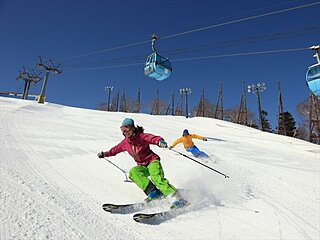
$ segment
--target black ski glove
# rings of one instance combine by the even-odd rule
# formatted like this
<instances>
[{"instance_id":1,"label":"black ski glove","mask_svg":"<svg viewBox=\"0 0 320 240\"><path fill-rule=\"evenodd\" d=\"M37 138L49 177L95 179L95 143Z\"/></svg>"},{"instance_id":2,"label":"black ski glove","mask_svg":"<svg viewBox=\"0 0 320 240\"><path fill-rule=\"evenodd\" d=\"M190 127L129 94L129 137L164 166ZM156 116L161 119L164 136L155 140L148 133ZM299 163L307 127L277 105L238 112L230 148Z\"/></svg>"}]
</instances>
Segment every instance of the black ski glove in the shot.
<instances>
[{"instance_id":1,"label":"black ski glove","mask_svg":"<svg viewBox=\"0 0 320 240\"><path fill-rule=\"evenodd\" d=\"M159 147L163 148L167 148L167 143L162 139L163 140L159 140L157 144Z\"/></svg>"},{"instance_id":2,"label":"black ski glove","mask_svg":"<svg viewBox=\"0 0 320 240\"><path fill-rule=\"evenodd\" d=\"M100 158L104 158L104 152L102 151L100 152L96 155Z\"/></svg>"}]
</instances>

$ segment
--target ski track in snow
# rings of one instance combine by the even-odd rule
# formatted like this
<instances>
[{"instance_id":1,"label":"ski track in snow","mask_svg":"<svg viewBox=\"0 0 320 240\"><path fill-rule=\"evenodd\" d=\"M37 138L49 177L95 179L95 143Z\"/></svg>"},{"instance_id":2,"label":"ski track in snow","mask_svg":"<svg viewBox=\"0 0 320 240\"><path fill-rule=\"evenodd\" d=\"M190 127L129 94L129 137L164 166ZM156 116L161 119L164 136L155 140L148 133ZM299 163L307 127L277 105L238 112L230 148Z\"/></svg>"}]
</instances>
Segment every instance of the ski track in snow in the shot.
<instances>
[{"instance_id":1,"label":"ski track in snow","mask_svg":"<svg viewBox=\"0 0 320 240\"><path fill-rule=\"evenodd\" d=\"M15 136L17 139L10 139L11 143L7 145L15 147L9 151L16 151L21 154L19 157L19 166L13 166L19 171L14 173L9 174L10 168L5 170L9 171L6 176L8 186L12 186L16 185L16 189L22 192L10 203L4 200L3 208L8 209L15 207L19 207L27 210L19 211L19 215L25 215L21 220L18 216L10 215L7 210L6 218L13 219L15 227L11 229L11 224L1 224L1 239L7 239L8 235L15 239L30 239L34 237L40 239L45 238L66 239L101 239L101 236L108 236L113 239L139 239L149 236L157 240L150 231L143 231L139 234L132 230L137 227L133 221L123 223L122 218L129 216L110 216L106 214L102 215L100 204L91 200L80 190L47 163L44 157L40 156L23 138L18 127L14 124L10 124L9 121L15 123L15 119L17 113L7 115L6 119L2 119L2 122L7 123L8 136ZM70 197L63 196L64 192L60 193L60 189L55 189L50 182L49 178L53 178L58 187L62 187L73 193ZM35 220L34 225L39 226L26 232L20 231L19 228L26 222ZM64 226L64 231L58 230L59 235L54 235L54 229L62 225ZM188 239L188 236L180 232L180 239ZM168 236L174 236L176 230L168 231ZM109 230L112 228L121 229L115 233ZM92 214L100 215L100 221L94 220L96 216ZM42 208L40 215L34 209ZM47 231L42 233L42 228L48 227ZM162 227L158 227L157 231L161 231ZM35 162L30 163L29 159ZM62 222L56 225L55 222ZM28 209L33 209L30 213ZM69 212L64 212L66 208ZM19 108L16 112L21 111ZM48 191L51 194L47 195ZM44 216L42 212L45 212Z\"/></svg>"},{"instance_id":2,"label":"ski track in snow","mask_svg":"<svg viewBox=\"0 0 320 240\"><path fill-rule=\"evenodd\" d=\"M19 132L19 128L12 124L7 124L14 119L8 117L4 121L8 130L8 136L18 136L18 139L10 139L11 145L15 147L9 151L16 151L22 155L17 156L21 165L17 166L18 173L7 173L8 186L16 185L17 189L22 191L11 203L6 201L3 204L3 208L8 209L15 207L20 207L25 216L21 221L17 216L10 216L7 209L7 218L14 218L15 225L21 226L27 221L31 221L38 218L42 219L47 217L49 229L48 235L38 237L52 238L61 239L66 237L73 239L100 239L102 235L111 237L107 231L108 225L113 222L104 221L100 221L100 227L97 232L97 224L92 213L100 213L100 205L90 200L66 179L57 172L36 153L23 138ZM6 225L2 226L2 232L11 232L14 239L31 238L38 235L37 232L41 230L42 222L34 222L40 227L28 232L21 232L17 226L13 229L7 228ZM65 192L60 193L60 189L54 189L48 180L29 161L30 158L36 161L36 166L43 172L51 178L53 177L57 180L59 185L66 189L70 188L75 195L69 197L63 196ZM52 235L50 228L55 229L55 223L57 220L63 223L58 225L66 226L62 236L56 235ZM46 214L41 216L43 210L38 215L36 211L30 212L30 208L36 209L38 208L45 209ZM123 225L121 221L117 221L110 226L119 226ZM121 239L126 236L125 227L120 237L118 236ZM82 210L87 207L87 211L83 212L78 210ZM132 231L126 237L132 237ZM33 200L39 198L44 202ZM64 213L65 209L69 209L68 213ZM28 151L28 157L24 154ZM106 232L101 232L104 228ZM0 239L6 239L6 235L4 237ZM58 201L57 199L64 201L62 202ZM112 237L117 237L116 235L112 235ZM23 153L20 149L24 149ZM9 167L8 171L12 170ZM76 203L74 198L76 196ZM85 204L90 206L83 206ZM86 215L81 214L86 213Z\"/></svg>"},{"instance_id":3,"label":"ski track in snow","mask_svg":"<svg viewBox=\"0 0 320 240\"><path fill-rule=\"evenodd\" d=\"M297 207L293 210L286 206L278 200L276 200L272 197L264 192L260 191L259 192L260 199L268 205L273 209L277 219L279 226L279 231L280 237L282 234L281 225L281 221L280 219L281 217L286 219L289 224L299 233L302 235L298 238L309 239L309 240L313 239L305 230L306 226L307 227L311 228L314 232L319 231L318 227L314 225L307 220L306 220L304 216L300 216L296 211L298 209ZM305 204L305 199L302 199L304 198L298 196L300 201L299 204L303 204L306 206L303 206L299 205L301 208L299 212L304 211L308 209L308 205ZM297 196L296 195L293 191L289 190L288 190L287 186L279 186L281 187L281 191L287 192L287 196L293 195ZM300 227L303 226L305 227Z\"/></svg>"},{"instance_id":4,"label":"ski track in snow","mask_svg":"<svg viewBox=\"0 0 320 240\"><path fill-rule=\"evenodd\" d=\"M185 184L183 176L174 170L184 164L184 175L188 176L191 167L193 172L204 176L191 175L195 182L202 177L206 186L198 186L203 198L179 215L158 225L139 224L132 220L132 214L109 214L101 209L101 204L105 202L119 201L121 195L124 202L137 201L144 196L132 185L126 185L120 182L121 173L108 164L100 165L95 156L96 144L103 146L109 140L109 146L117 143L122 136L115 129L127 114L114 112L111 118L105 113L89 110L83 110L51 104L39 105L30 101L9 100L0 98L1 126L0 157L1 183L0 198L1 222L0 239L161 239L242 239L277 239L284 240L298 239L315 240L320 238L320 216L319 183L314 182L320 180L319 157L315 157L320 149L310 144L290 138L275 136L272 142L269 134L259 133L249 128L217 120L203 118L195 128L200 134L211 121L216 122L213 132L208 135L225 140L218 142L211 141L201 145L200 149L210 153L216 163L206 162L210 166L226 172L231 176L228 180L202 169L169 151L163 151L165 170L178 183ZM146 122L145 128L169 126L167 134L175 133L177 123L183 130L190 120L180 117L175 118L132 114L139 121ZM295 144L302 147L306 145L307 152L299 152L300 147L281 154L277 147L277 143L283 146ZM107 124L113 126L108 130L113 134L109 138L98 131ZM77 158L82 159L91 158L94 166L77 164ZM128 155L121 155L116 163L125 165ZM303 157L307 153L310 158L310 163L304 164L297 156ZM151 212L166 208L163 206L158 208L149 208L142 212ZM265 146L261 146L257 141L266 141ZM169 163L171 156L175 156L176 161ZM87 126L90 121L96 121L92 126ZM33 123L27 128L26 121ZM65 158L74 153L74 158ZM129 190L128 197L122 194ZM105 198L113 193L110 199ZM254 140L248 136L254 135Z\"/></svg>"},{"instance_id":5,"label":"ski track in snow","mask_svg":"<svg viewBox=\"0 0 320 240\"><path fill-rule=\"evenodd\" d=\"M317 226L307 220L306 220L304 216L299 215L309 208L310 204L319 209L319 202L311 198L308 194L304 193L304 195L298 194L295 188L278 179L272 176L268 175L263 171L259 171L261 175L265 175L265 179L272 180L272 184L275 188L279 188L279 192L286 193L285 196L299 201L293 210L292 210L287 206L279 200L276 199L274 193L272 196L258 189L255 190L261 200L269 206L271 207L275 215L275 218L278 223L279 227L279 239L283 239L282 226L283 219L285 219L286 223L292 226L293 229L297 231L297 239L306 239L310 240L314 238L309 235L305 229L307 227L315 233L319 232L319 221ZM299 210L299 212L295 211ZM252 171L252 165L251 168Z\"/></svg>"}]
</instances>

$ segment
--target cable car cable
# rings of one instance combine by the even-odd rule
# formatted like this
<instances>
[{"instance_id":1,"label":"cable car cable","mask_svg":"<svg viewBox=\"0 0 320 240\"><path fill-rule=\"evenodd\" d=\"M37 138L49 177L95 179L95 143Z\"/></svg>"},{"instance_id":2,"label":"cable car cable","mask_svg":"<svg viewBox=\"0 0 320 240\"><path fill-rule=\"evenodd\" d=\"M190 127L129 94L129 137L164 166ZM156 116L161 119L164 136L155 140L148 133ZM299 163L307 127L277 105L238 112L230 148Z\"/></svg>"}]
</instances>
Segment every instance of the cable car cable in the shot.
<instances>
[{"instance_id":1,"label":"cable car cable","mask_svg":"<svg viewBox=\"0 0 320 240\"><path fill-rule=\"evenodd\" d=\"M287 38L293 35L297 35L302 36L300 35L314 32L310 32L320 28L320 25L316 26L311 26L306 28L295 30L288 31L284 32L277 32L272 34L266 35L262 35L251 36L244 39L241 39L229 41L224 41L224 42L205 45L201 45L190 48L182 48L166 51L163 52L172 56L175 55L179 55L185 53L193 52L198 51L203 51L214 48L221 48L233 46L236 46L240 44L253 43L258 43L258 42L274 40ZM67 69L72 68L90 68L94 69L100 66L104 66L109 63L113 63L114 66L118 63L124 63L124 61L130 61L135 60L139 61L145 59L145 55L140 54L142 55L138 55L127 57L113 58L113 59L98 61L84 63L72 64L67 64L62 66ZM127 66L131 62L124 64L120 64L120 66Z\"/></svg>"},{"instance_id":2,"label":"cable car cable","mask_svg":"<svg viewBox=\"0 0 320 240\"><path fill-rule=\"evenodd\" d=\"M166 36L160 38L162 39L166 39L183 35L192 33L209 29L213 28L227 25L245 21L254 19L267 16L274 15L276 14L285 12L295 10L320 4L320 2L314 2L316 3L312 3L299 6L286 9L284 9L268 13L256 15L257 16L248 17L236 20L229 21L224 23L216 24L209 26L183 32Z\"/></svg>"},{"instance_id":3,"label":"cable car cable","mask_svg":"<svg viewBox=\"0 0 320 240\"><path fill-rule=\"evenodd\" d=\"M183 32L165 36L161 37L161 39L166 39L175 37L183 35L201 31L213 28L232 24L245 21L259 18L263 17L277 14L290 11L308 7L320 4L320 1L312 3L298 6L267 13L235 20L229 21L222 23L199 28ZM73 59L105 52L107 52L120 49L139 45L151 42L153 40L146 40L144 41L122 45L115 47L112 48L99 50L78 55L61 59L58 61L62 62L61 61Z\"/></svg>"},{"instance_id":4,"label":"cable car cable","mask_svg":"<svg viewBox=\"0 0 320 240\"><path fill-rule=\"evenodd\" d=\"M254 52L236 53L228 54L216 55L204 56L200 57L186 58L176 59L172 59L169 61L176 62L188 61L214 58L234 57L236 56L244 56L255 55L272 53L289 52L297 51L301 51L309 49L310 48L292 48L290 49L280 49L276 50L258 51ZM72 72L89 70L93 70L111 68L125 67L143 65L144 63L142 62L140 63L124 64L107 66L95 67L82 69L74 70L66 70L63 72Z\"/></svg>"}]
</instances>

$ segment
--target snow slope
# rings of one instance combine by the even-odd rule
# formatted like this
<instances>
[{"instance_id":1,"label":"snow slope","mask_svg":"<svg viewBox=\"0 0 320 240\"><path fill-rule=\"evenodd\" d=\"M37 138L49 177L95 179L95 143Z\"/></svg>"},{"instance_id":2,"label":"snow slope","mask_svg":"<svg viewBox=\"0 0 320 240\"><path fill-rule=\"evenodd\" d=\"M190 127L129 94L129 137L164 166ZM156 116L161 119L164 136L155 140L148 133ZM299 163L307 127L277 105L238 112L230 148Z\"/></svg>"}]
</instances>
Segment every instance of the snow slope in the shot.
<instances>
[{"instance_id":1,"label":"snow slope","mask_svg":"<svg viewBox=\"0 0 320 240\"><path fill-rule=\"evenodd\" d=\"M32 101L25 101L0 97L0 131L1 135L0 150L1 187L0 196L1 226L0 239L185 239L281 239L320 239L320 146L292 138L266 133L250 128L214 119L165 116L154 116L143 114L112 113L68 107L49 103L42 105ZM131 117L148 132L162 136L170 143L181 135L183 129L188 128L190 132L218 139L206 142L195 140L196 145L211 156L217 163L207 162L209 166L229 175L228 179L172 151L152 146L153 150L161 156L166 176L173 185L184 190L186 196L192 204L189 211L157 225L138 224L132 220L132 215L111 214L101 210L101 204L107 202L121 203L140 202L145 197L141 190L132 183L126 183L124 173L106 161L96 157L97 152L108 149L123 139L119 126L124 117ZM136 164L128 154L123 153L108 159L127 172ZM168 208L165 202L160 206L145 210L150 212ZM181 144L174 149L186 154Z\"/></svg>"}]
</instances>

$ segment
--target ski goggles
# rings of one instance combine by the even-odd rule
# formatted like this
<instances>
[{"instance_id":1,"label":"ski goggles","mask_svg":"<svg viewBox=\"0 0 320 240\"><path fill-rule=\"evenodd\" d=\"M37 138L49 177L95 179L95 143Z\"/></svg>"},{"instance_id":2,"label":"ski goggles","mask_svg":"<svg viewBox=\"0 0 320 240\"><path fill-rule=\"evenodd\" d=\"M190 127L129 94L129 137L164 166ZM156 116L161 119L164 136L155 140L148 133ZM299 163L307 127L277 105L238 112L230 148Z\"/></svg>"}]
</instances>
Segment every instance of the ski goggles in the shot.
<instances>
[{"instance_id":1,"label":"ski goggles","mask_svg":"<svg viewBox=\"0 0 320 240\"><path fill-rule=\"evenodd\" d=\"M121 126L120 128L123 134L124 133L125 133L129 131L133 130L133 126Z\"/></svg>"}]
</instances>

